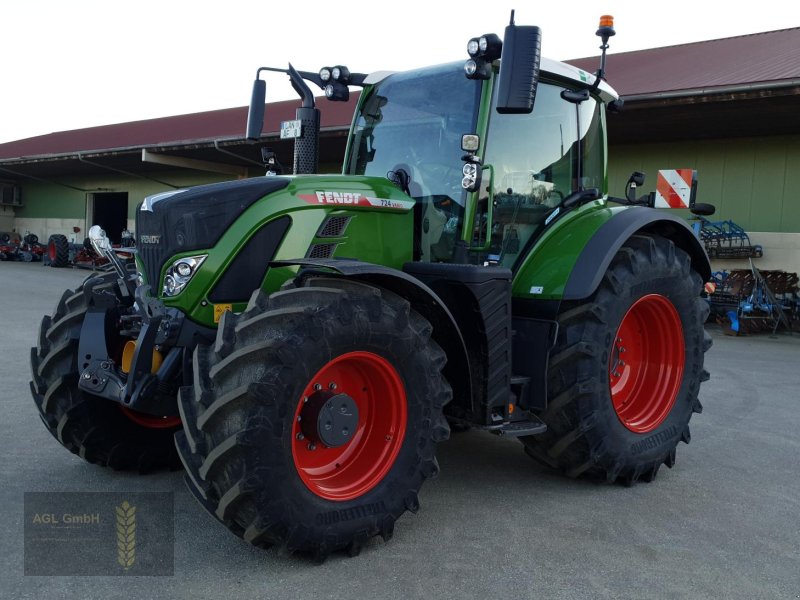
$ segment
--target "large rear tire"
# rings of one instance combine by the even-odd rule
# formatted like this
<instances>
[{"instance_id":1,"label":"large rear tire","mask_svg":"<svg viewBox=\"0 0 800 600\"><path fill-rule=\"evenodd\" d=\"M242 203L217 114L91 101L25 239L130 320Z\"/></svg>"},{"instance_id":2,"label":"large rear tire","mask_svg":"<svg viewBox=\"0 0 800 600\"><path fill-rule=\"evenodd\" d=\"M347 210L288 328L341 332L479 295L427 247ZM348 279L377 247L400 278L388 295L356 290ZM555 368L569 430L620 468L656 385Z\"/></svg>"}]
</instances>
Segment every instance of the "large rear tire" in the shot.
<instances>
[{"instance_id":1,"label":"large rear tire","mask_svg":"<svg viewBox=\"0 0 800 600\"><path fill-rule=\"evenodd\" d=\"M181 388L180 404L186 429L175 437L187 474L187 484L204 507L235 533L256 546L281 545L289 551L305 552L320 560L333 551L343 549L354 555L374 535L389 540L396 520L407 510L417 512L418 492L425 479L438 473L435 444L448 438L449 430L441 410L452 394L441 372L446 357L431 338L431 324L411 309L407 301L383 289L343 279L312 278L302 286L270 295L256 291L243 315L223 314L214 348L198 346L194 356L194 386Z\"/></svg>"},{"instance_id":2,"label":"large rear tire","mask_svg":"<svg viewBox=\"0 0 800 600\"><path fill-rule=\"evenodd\" d=\"M698 397L699 385L709 377L703 367L704 353L711 345L711 337L702 329L710 308L700 295L704 283L698 273L692 270L689 256L670 241L656 236L634 236L617 253L592 299L564 307L560 315L558 339L549 364L547 410L542 417L549 429L541 436L521 438L530 456L573 477L587 475L630 484L639 480L652 481L663 463L672 468L675 462L677 443L690 441L689 421L693 413L703 411Z\"/></svg>"},{"instance_id":3,"label":"large rear tire","mask_svg":"<svg viewBox=\"0 0 800 600\"><path fill-rule=\"evenodd\" d=\"M65 291L58 303L52 316L45 316L40 325L37 347L31 349L32 380L30 384L33 397L46 428L65 448L89 462L119 470L135 470L143 473L163 468L177 469L181 466L173 442L174 433L181 428L176 418L160 418L133 412L111 401L82 392L78 387L79 374L77 356L81 328L87 309L83 286L77 289ZM100 275L106 286L115 285L116 273Z\"/></svg>"},{"instance_id":4,"label":"large rear tire","mask_svg":"<svg viewBox=\"0 0 800 600\"><path fill-rule=\"evenodd\" d=\"M69 242L65 235L59 234L52 234L48 240L47 253L50 267L59 268L68 266L69 262Z\"/></svg>"}]
</instances>

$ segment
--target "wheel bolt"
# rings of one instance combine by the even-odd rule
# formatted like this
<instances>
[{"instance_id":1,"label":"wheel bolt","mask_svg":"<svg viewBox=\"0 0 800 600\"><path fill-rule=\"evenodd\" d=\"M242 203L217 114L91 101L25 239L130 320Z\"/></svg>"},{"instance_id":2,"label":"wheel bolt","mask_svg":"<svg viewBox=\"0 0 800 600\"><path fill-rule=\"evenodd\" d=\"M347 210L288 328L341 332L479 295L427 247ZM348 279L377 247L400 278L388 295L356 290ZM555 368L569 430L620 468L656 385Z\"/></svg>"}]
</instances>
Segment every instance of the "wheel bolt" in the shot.
<instances>
[{"instance_id":1,"label":"wheel bolt","mask_svg":"<svg viewBox=\"0 0 800 600\"><path fill-rule=\"evenodd\" d=\"M297 433L296 438L297 440L302 441L304 439L304 435L301 433Z\"/></svg>"},{"instance_id":2,"label":"wheel bolt","mask_svg":"<svg viewBox=\"0 0 800 600\"><path fill-rule=\"evenodd\" d=\"M331 382L330 384L329 382L329 389L331 390L335 390L337 389L337 385L335 382Z\"/></svg>"},{"instance_id":3,"label":"wheel bolt","mask_svg":"<svg viewBox=\"0 0 800 600\"><path fill-rule=\"evenodd\" d=\"M308 451L312 451L316 450L316 445L313 443L309 443L307 447Z\"/></svg>"},{"instance_id":4,"label":"wheel bolt","mask_svg":"<svg viewBox=\"0 0 800 600\"><path fill-rule=\"evenodd\" d=\"M314 390L317 391L318 391L322 389L322 385L318 383L314 384Z\"/></svg>"}]
</instances>

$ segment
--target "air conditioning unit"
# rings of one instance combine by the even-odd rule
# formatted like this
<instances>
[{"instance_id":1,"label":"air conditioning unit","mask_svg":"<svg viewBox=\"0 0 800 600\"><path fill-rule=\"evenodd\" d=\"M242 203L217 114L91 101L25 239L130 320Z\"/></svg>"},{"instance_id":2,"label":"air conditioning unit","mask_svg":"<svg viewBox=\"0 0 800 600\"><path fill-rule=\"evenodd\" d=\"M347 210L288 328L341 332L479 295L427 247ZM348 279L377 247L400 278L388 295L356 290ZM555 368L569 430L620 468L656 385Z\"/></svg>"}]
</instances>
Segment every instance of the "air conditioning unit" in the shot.
<instances>
[{"instance_id":1,"label":"air conditioning unit","mask_svg":"<svg viewBox=\"0 0 800 600\"><path fill-rule=\"evenodd\" d=\"M22 206L21 193L21 188L13 183L11 182L0 182L0 205L11 206Z\"/></svg>"}]
</instances>

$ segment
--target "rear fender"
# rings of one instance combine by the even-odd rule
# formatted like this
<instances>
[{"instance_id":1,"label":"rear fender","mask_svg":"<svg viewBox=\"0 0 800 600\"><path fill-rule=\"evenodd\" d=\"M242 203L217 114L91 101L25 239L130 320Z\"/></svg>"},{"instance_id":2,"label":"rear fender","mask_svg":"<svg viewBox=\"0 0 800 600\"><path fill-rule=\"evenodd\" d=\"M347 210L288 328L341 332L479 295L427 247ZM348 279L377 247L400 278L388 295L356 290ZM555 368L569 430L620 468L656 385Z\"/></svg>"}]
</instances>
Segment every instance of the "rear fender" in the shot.
<instances>
[{"instance_id":1,"label":"rear fender","mask_svg":"<svg viewBox=\"0 0 800 600\"><path fill-rule=\"evenodd\" d=\"M515 299L543 301L549 305L556 305L562 300L579 300L591 296L596 290L615 254L632 235L644 233L659 235L670 240L689 254L693 267L705 280L710 277L711 269L704 247L684 220L665 211L644 207L608 207L601 201L578 208L574 217L559 220L536 244L517 269L514 277L513 292ZM553 317L548 310L548 318Z\"/></svg>"},{"instance_id":2,"label":"rear fender","mask_svg":"<svg viewBox=\"0 0 800 600\"><path fill-rule=\"evenodd\" d=\"M690 256L693 269L699 273L705 282L711 275L711 267L704 248L688 224L682 219L665 212L642 207L634 207L617 213L597 230L580 253L566 283L564 294L564 300L577 300L589 297L597 288L616 253L632 235L645 233L658 235L670 240Z\"/></svg>"}]
</instances>

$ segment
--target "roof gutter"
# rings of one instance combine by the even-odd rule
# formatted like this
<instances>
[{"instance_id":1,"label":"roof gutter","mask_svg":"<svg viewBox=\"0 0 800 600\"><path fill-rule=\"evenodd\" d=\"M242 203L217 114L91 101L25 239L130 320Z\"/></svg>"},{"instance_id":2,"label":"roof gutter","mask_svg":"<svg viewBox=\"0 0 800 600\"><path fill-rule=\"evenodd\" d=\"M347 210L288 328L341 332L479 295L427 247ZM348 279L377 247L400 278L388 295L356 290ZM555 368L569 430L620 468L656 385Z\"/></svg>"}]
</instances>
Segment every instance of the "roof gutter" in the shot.
<instances>
[{"instance_id":1,"label":"roof gutter","mask_svg":"<svg viewBox=\"0 0 800 600\"><path fill-rule=\"evenodd\" d=\"M4 167L0 167L0 171L12 174L12 175L29 179L45 183L59 186L87 193L95 190L86 189L55 181L11 170Z\"/></svg>"},{"instance_id":2,"label":"roof gutter","mask_svg":"<svg viewBox=\"0 0 800 600\"><path fill-rule=\"evenodd\" d=\"M181 189L181 186L177 186L148 176L112 167L86 159L78 152L77 157L79 161L100 168L132 177L136 177L148 180L176 189Z\"/></svg>"},{"instance_id":3,"label":"roof gutter","mask_svg":"<svg viewBox=\"0 0 800 600\"><path fill-rule=\"evenodd\" d=\"M625 102L642 102L656 100L680 99L698 96L711 96L723 94L737 94L770 90L779 90L800 87L800 79L783 80L778 82L764 82L713 87L709 88L697 88L660 92L637 94L623 95Z\"/></svg>"}]
</instances>

